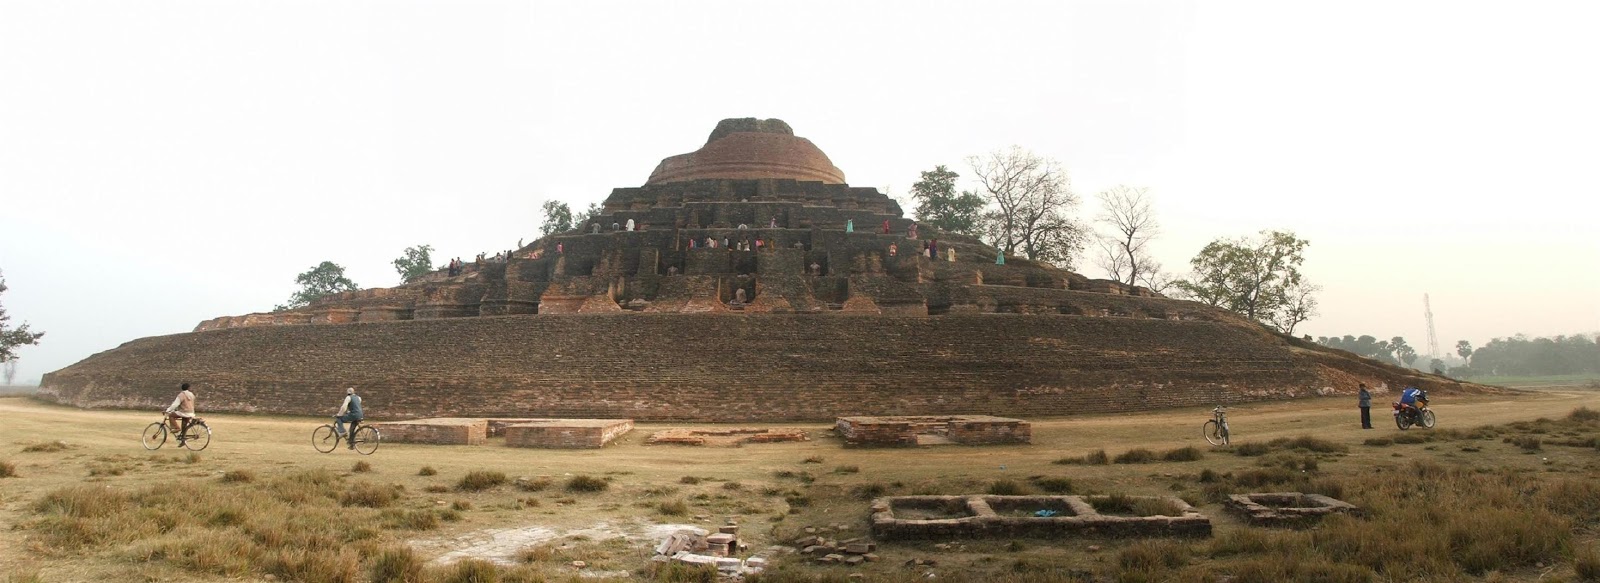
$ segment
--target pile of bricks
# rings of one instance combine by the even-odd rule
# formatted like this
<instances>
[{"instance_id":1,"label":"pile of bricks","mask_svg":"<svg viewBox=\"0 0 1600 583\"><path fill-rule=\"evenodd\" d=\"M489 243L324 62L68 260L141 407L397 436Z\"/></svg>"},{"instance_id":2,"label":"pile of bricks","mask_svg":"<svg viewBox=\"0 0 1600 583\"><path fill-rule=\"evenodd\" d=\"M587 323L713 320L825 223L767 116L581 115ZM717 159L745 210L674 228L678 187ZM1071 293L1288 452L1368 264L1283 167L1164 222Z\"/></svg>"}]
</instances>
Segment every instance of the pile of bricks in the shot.
<instances>
[{"instance_id":1,"label":"pile of bricks","mask_svg":"<svg viewBox=\"0 0 1600 583\"><path fill-rule=\"evenodd\" d=\"M809 441L809 436L804 430L796 428L775 428L767 429L745 428L680 428L664 430L654 433L646 441L646 445L668 444L700 446L704 445L719 446L733 446L745 443L763 443Z\"/></svg>"},{"instance_id":2,"label":"pile of bricks","mask_svg":"<svg viewBox=\"0 0 1600 583\"><path fill-rule=\"evenodd\" d=\"M864 562L873 562L879 560L874 542L864 538L853 538L840 541L816 536L807 536L793 541L794 546L799 549L801 553L812 557L816 562L826 564L835 564L858 565Z\"/></svg>"},{"instance_id":3,"label":"pile of bricks","mask_svg":"<svg viewBox=\"0 0 1600 583\"><path fill-rule=\"evenodd\" d=\"M691 565L705 565L714 567L720 574L737 577L759 573L767 566L770 555L779 551L778 547L770 548L747 559L740 559L735 556L748 548L738 541L739 526L731 520L714 533L698 528L686 528L671 534L657 545L652 560L658 562L676 562Z\"/></svg>"}]
</instances>

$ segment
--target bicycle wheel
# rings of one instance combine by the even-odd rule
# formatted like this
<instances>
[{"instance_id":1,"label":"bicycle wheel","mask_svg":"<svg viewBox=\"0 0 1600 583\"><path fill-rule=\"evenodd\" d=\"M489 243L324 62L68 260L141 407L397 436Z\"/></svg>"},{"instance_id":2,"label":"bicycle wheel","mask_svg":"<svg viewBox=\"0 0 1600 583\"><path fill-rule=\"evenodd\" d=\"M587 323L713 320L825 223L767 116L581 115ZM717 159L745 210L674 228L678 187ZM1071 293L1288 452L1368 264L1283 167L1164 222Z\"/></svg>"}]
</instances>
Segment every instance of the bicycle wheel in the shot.
<instances>
[{"instance_id":1,"label":"bicycle wheel","mask_svg":"<svg viewBox=\"0 0 1600 583\"><path fill-rule=\"evenodd\" d=\"M157 450L163 445L167 438L168 431L164 422L157 422L151 424L144 429L141 436L141 441L145 449L150 450Z\"/></svg>"},{"instance_id":2,"label":"bicycle wheel","mask_svg":"<svg viewBox=\"0 0 1600 583\"><path fill-rule=\"evenodd\" d=\"M1430 410L1424 410L1421 415L1420 424L1422 427L1430 429L1434 427L1436 421L1434 413Z\"/></svg>"},{"instance_id":3,"label":"bicycle wheel","mask_svg":"<svg viewBox=\"0 0 1600 583\"><path fill-rule=\"evenodd\" d=\"M1211 420L1204 423L1202 429L1203 435L1208 442L1213 445L1224 445L1226 442L1226 437L1220 424L1215 420Z\"/></svg>"},{"instance_id":4,"label":"bicycle wheel","mask_svg":"<svg viewBox=\"0 0 1600 583\"><path fill-rule=\"evenodd\" d=\"M209 444L211 433L209 427L202 422L195 422L185 431L182 443L183 447L195 451L200 451L205 449Z\"/></svg>"},{"instance_id":5,"label":"bicycle wheel","mask_svg":"<svg viewBox=\"0 0 1600 583\"><path fill-rule=\"evenodd\" d=\"M328 453L338 446L341 440L331 425L323 425L314 429L312 436L312 446L319 452L324 453Z\"/></svg>"},{"instance_id":6,"label":"bicycle wheel","mask_svg":"<svg viewBox=\"0 0 1600 583\"><path fill-rule=\"evenodd\" d=\"M381 441L381 435L379 431L374 428L367 426L363 426L358 429L354 435L355 450L362 455L369 455L375 452Z\"/></svg>"}]
</instances>

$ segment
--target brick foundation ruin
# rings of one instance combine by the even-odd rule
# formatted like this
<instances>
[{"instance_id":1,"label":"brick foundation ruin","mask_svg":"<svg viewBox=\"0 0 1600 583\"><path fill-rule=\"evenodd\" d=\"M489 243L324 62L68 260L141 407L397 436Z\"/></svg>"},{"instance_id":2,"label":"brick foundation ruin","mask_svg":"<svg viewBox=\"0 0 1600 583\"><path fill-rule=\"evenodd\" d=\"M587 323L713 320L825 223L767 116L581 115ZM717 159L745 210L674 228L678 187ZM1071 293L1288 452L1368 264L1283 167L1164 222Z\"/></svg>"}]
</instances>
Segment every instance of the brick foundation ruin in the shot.
<instances>
[{"instance_id":1,"label":"brick foundation ruin","mask_svg":"<svg viewBox=\"0 0 1600 583\"><path fill-rule=\"evenodd\" d=\"M841 417L836 420L835 430L844 440L846 446L908 447L912 446L953 444L972 445L1031 444L1031 424L1023 420L983 415L955 415L951 416L901 416Z\"/></svg>"},{"instance_id":2,"label":"brick foundation ruin","mask_svg":"<svg viewBox=\"0 0 1600 583\"><path fill-rule=\"evenodd\" d=\"M1034 537L1043 538L1081 537L1209 537L1213 528L1210 519L1176 497L1016 496L901 496L876 499L872 504L870 521L873 536L883 540ZM1108 500L1127 501L1132 508L1097 510L1096 505L1106 506Z\"/></svg>"},{"instance_id":3,"label":"brick foundation ruin","mask_svg":"<svg viewBox=\"0 0 1600 583\"><path fill-rule=\"evenodd\" d=\"M1362 510L1355 505L1323 495L1294 492L1274 492L1270 493L1254 493L1230 495L1226 503L1228 509L1246 518L1252 525L1270 527L1301 527L1308 526L1331 514L1361 514Z\"/></svg>"},{"instance_id":4,"label":"brick foundation ruin","mask_svg":"<svg viewBox=\"0 0 1600 583\"><path fill-rule=\"evenodd\" d=\"M614 419L540 419L506 426L504 430L507 446L516 447L562 449L598 449L633 429L632 420Z\"/></svg>"},{"instance_id":5,"label":"brick foundation ruin","mask_svg":"<svg viewBox=\"0 0 1600 583\"><path fill-rule=\"evenodd\" d=\"M488 423L487 419L455 418L432 418L412 420L367 423L379 430L384 441L395 443L412 443L442 445L483 445L487 439Z\"/></svg>"},{"instance_id":6,"label":"brick foundation ruin","mask_svg":"<svg viewBox=\"0 0 1600 583\"><path fill-rule=\"evenodd\" d=\"M769 428L765 429L753 428L679 428L665 430L654 433L646 441L646 445L661 445L665 444L701 446L734 446L746 443L764 443L809 441L809 436L804 430L793 428Z\"/></svg>"}]
</instances>

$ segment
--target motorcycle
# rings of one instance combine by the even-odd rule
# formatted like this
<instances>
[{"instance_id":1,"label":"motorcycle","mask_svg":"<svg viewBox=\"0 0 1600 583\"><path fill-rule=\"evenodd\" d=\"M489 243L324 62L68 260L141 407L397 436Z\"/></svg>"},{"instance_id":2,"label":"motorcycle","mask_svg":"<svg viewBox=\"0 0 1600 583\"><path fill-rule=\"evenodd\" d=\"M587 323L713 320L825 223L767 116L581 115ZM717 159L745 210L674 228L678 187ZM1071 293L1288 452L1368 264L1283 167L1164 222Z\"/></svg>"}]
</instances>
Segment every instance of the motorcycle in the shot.
<instances>
[{"instance_id":1,"label":"motorcycle","mask_svg":"<svg viewBox=\"0 0 1600 583\"><path fill-rule=\"evenodd\" d=\"M1436 420L1435 415L1427 406L1427 401L1419 399L1415 406L1408 406L1398 402L1393 402L1393 412L1397 427L1401 430L1405 430L1415 425L1430 429L1434 427Z\"/></svg>"}]
</instances>

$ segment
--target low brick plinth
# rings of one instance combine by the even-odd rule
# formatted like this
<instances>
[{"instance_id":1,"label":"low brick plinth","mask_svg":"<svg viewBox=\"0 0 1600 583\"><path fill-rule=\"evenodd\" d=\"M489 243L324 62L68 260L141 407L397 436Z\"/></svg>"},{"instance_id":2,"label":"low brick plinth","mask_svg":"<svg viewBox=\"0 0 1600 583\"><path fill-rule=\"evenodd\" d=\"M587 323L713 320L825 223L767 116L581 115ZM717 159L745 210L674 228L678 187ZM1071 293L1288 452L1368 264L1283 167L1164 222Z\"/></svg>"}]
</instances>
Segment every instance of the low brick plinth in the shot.
<instances>
[{"instance_id":1,"label":"low brick plinth","mask_svg":"<svg viewBox=\"0 0 1600 583\"><path fill-rule=\"evenodd\" d=\"M883 540L899 539L998 538L1025 537L1054 538L1093 536L1104 537L1207 537L1213 532L1210 519L1176 497L1133 497L1129 499L1152 499L1173 510L1174 515L1120 516L1100 513L1082 496L903 496L876 499L872 504L870 520L873 536ZM1055 513L1050 516L1035 516L1040 509Z\"/></svg>"},{"instance_id":2,"label":"low brick plinth","mask_svg":"<svg viewBox=\"0 0 1600 583\"><path fill-rule=\"evenodd\" d=\"M600 448L634 428L631 419L544 419L505 426L504 432L508 446L519 447L569 449Z\"/></svg>"},{"instance_id":3,"label":"low brick plinth","mask_svg":"<svg viewBox=\"0 0 1600 583\"><path fill-rule=\"evenodd\" d=\"M1326 515L1338 513L1359 514L1363 511L1355 505L1323 495L1294 492L1273 492L1269 493L1251 493L1230 495L1226 505L1229 510L1241 515L1254 525L1272 527L1298 527L1312 525Z\"/></svg>"},{"instance_id":4,"label":"low brick plinth","mask_svg":"<svg viewBox=\"0 0 1600 583\"><path fill-rule=\"evenodd\" d=\"M368 424L378 428L386 442L405 443L417 443L443 445L481 445L486 441L488 422L484 419L460 418L430 418L424 419L372 423Z\"/></svg>"},{"instance_id":5,"label":"low brick plinth","mask_svg":"<svg viewBox=\"0 0 1600 583\"><path fill-rule=\"evenodd\" d=\"M804 430L796 428L769 428L765 429L751 428L678 428L656 432L646 441L647 445L669 444L686 445L732 446L744 443L766 443L800 441L809 441L809 436Z\"/></svg>"},{"instance_id":6,"label":"low brick plinth","mask_svg":"<svg viewBox=\"0 0 1600 583\"><path fill-rule=\"evenodd\" d=\"M505 428L511 425L547 421L551 421L554 419L538 418L490 418L486 420L488 424L487 429L487 436L491 438L499 437L503 437Z\"/></svg>"},{"instance_id":7,"label":"low brick plinth","mask_svg":"<svg viewBox=\"0 0 1600 583\"><path fill-rule=\"evenodd\" d=\"M952 416L901 416L839 417L836 421L836 431L845 441L845 446L872 446L905 447L919 445L946 444L982 445L1031 443L1031 423L1022 420L984 415L956 415Z\"/></svg>"}]
</instances>

